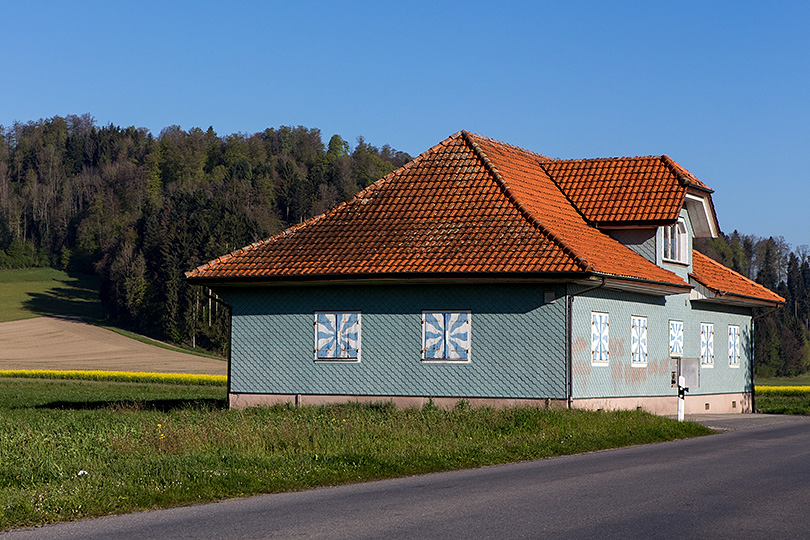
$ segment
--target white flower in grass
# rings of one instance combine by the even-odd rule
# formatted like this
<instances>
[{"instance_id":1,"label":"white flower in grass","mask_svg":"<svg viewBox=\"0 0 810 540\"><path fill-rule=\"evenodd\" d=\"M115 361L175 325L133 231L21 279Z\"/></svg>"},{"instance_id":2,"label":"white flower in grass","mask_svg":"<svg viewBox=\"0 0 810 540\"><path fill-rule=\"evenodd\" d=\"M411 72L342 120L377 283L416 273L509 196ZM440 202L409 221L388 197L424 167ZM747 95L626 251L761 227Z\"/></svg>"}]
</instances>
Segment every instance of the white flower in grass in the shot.
<instances>
[{"instance_id":1,"label":"white flower in grass","mask_svg":"<svg viewBox=\"0 0 810 540\"><path fill-rule=\"evenodd\" d=\"M85 470L80 470L77 475L77 476L88 475L89 475L89 472Z\"/></svg>"}]
</instances>

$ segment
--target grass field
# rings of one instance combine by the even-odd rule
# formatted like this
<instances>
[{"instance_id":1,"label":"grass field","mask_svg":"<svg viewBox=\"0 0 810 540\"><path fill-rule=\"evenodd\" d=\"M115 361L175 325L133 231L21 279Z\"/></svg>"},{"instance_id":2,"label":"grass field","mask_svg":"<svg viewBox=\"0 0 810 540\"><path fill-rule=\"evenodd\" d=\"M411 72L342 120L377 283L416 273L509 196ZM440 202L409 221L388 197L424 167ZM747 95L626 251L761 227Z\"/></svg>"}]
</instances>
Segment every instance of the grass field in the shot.
<instances>
[{"instance_id":1,"label":"grass field","mask_svg":"<svg viewBox=\"0 0 810 540\"><path fill-rule=\"evenodd\" d=\"M758 386L810 386L810 372L796 377L783 377L761 378L756 378L755 383Z\"/></svg>"},{"instance_id":2,"label":"grass field","mask_svg":"<svg viewBox=\"0 0 810 540\"><path fill-rule=\"evenodd\" d=\"M777 414L795 414L810 415L810 386L806 385L762 385L758 384L756 388L756 409L764 413Z\"/></svg>"},{"instance_id":3,"label":"grass field","mask_svg":"<svg viewBox=\"0 0 810 540\"><path fill-rule=\"evenodd\" d=\"M0 530L38 524L263 493L278 492L540 458L701 435L711 432L700 425L678 422L637 411L612 412L470 409L463 401L452 411L429 406L419 409L397 409L390 404L257 408L231 412L225 408L225 387L14 378L0 380Z\"/></svg>"},{"instance_id":4,"label":"grass field","mask_svg":"<svg viewBox=\"0 0 810 540\"><path fill-rule=\"evenodd\" d=\"M95 324L100 323L102 318L102 308L98 295L99 282L97 277L80 274L71 274L48 268L36 268L17 270L0 270L0 323L46 315L53 316L75 316Z\"/></svg>"}]
</instances>

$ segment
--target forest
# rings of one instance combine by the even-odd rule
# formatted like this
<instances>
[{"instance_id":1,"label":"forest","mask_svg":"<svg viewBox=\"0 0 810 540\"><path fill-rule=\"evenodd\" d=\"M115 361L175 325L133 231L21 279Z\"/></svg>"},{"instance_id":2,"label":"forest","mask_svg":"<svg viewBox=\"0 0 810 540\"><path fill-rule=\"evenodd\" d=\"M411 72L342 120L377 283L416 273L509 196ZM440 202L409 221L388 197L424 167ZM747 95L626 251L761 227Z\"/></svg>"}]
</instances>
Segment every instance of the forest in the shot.
<instances>
[{"instance_id":1,"label":"forest","mask_svg":"<svg viewBox=\"0 0 810 540\"><path fill-rule=\"evenodd\" d=\"M227 349L227 313L209 290L187 285L183 273L207 261L271 235L330 208L410 160L412 156L385 145L376 148L359 136L354 146L336 134L325 145L320 129L284 126L252 134L219 135L212 129L166 127L157 137L144 128L97 125L89 114L44 119L0 127L0 269L49 266L72 272L93 273L101 279L100 296L110 323L156 338L224 353ZM697 241L696 247L714 259L786 297L786 307L757 320L755 336L757 376L794 375L810 370L810 249L800 245L795 251L781 238L766 238L734 232L716 239Z\"/></svg>"}]
</instances>

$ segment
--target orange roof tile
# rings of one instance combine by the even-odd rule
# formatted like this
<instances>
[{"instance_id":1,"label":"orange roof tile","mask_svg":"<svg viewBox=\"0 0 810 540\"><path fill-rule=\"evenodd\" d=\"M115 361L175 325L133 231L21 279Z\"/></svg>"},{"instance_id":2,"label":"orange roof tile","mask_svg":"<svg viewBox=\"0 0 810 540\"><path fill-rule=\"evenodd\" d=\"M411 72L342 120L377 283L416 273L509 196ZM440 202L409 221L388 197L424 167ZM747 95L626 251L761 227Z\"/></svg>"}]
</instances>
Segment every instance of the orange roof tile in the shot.
<instances>
[{"instance_id":1,"label":"orange roof tile","mask_svg":"<svg viewBox=\"0 0 810 540\"><path fill-rule=\"evenodd\" d=\"M784 303L785 299L759 284L739 274L697 251L693 251L693 273L689 276L711 290L720 297L730 295L747 299L761 300L767 303L780 304Z\"/></svg>"},{"instance_id":2,"label":"orange roof tile","mask_svg":"<svg viewBox=\"0 0 810 540\"><path fill-rule=\"evenodd\" d=\"M712 191L667 155L642 157L570 160L549 160L541 164L548 174L589 222L601 224L615 223L672 222L676 220L684 202L684 198L688 188L695 188L708 194Z\"/></svg>"},{"instance_id":3,"label":"orange roof tile","mask_svg":"<svg viewBox=\"0 0 810 540\"><path fill-rule=\"evenodd\" d=\"M574 166L572 161L557 171L550 158L481 136L460 131L330 211L269 238L203 265L186 275L192 280L271 279L358 277L382 277L405 274L409 275L574 273L582 275L598 274L683 288L689 287L680 277L652 263L591 226L572 205L562 180L555 183L546 171L551 170L594 193L603 188L596 180L576 183L572 174L561 174ZM663 157L645 166L663 178L666 166ZM619 205L632 212L628 201Z\"/></svg>"}]
</instances>

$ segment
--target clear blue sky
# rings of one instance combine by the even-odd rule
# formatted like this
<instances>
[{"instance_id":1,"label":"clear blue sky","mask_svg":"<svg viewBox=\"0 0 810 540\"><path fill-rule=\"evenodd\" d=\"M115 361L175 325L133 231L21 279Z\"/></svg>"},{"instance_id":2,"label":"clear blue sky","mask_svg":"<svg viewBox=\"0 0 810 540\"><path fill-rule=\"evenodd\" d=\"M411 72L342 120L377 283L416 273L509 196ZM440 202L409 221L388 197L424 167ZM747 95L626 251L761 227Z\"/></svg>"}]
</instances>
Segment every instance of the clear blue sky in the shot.
<instances>
[{"instance_id":1,"label":"clear blue sky","mask_svg":"<svg viewBox=\"0 0 810 540\"><path fill-rule=\"evenodd\" d=\"M460 2L206 2L53 2L0 0L0 126L59 115L91 113L99 124L146 127L156 135L166 126L213 128L220 134L251 133L287 124L319 128L326 142L335 132L354 144L356 136L417 155L462 128L555 157L572 158L668 154L715 190L714 200L722 230L765 236L783 236L793 247L810 243L810 180L806 171L810 149L810 2L601 2L498 2L471 0Z\"/></svg>"}]
</instances>

